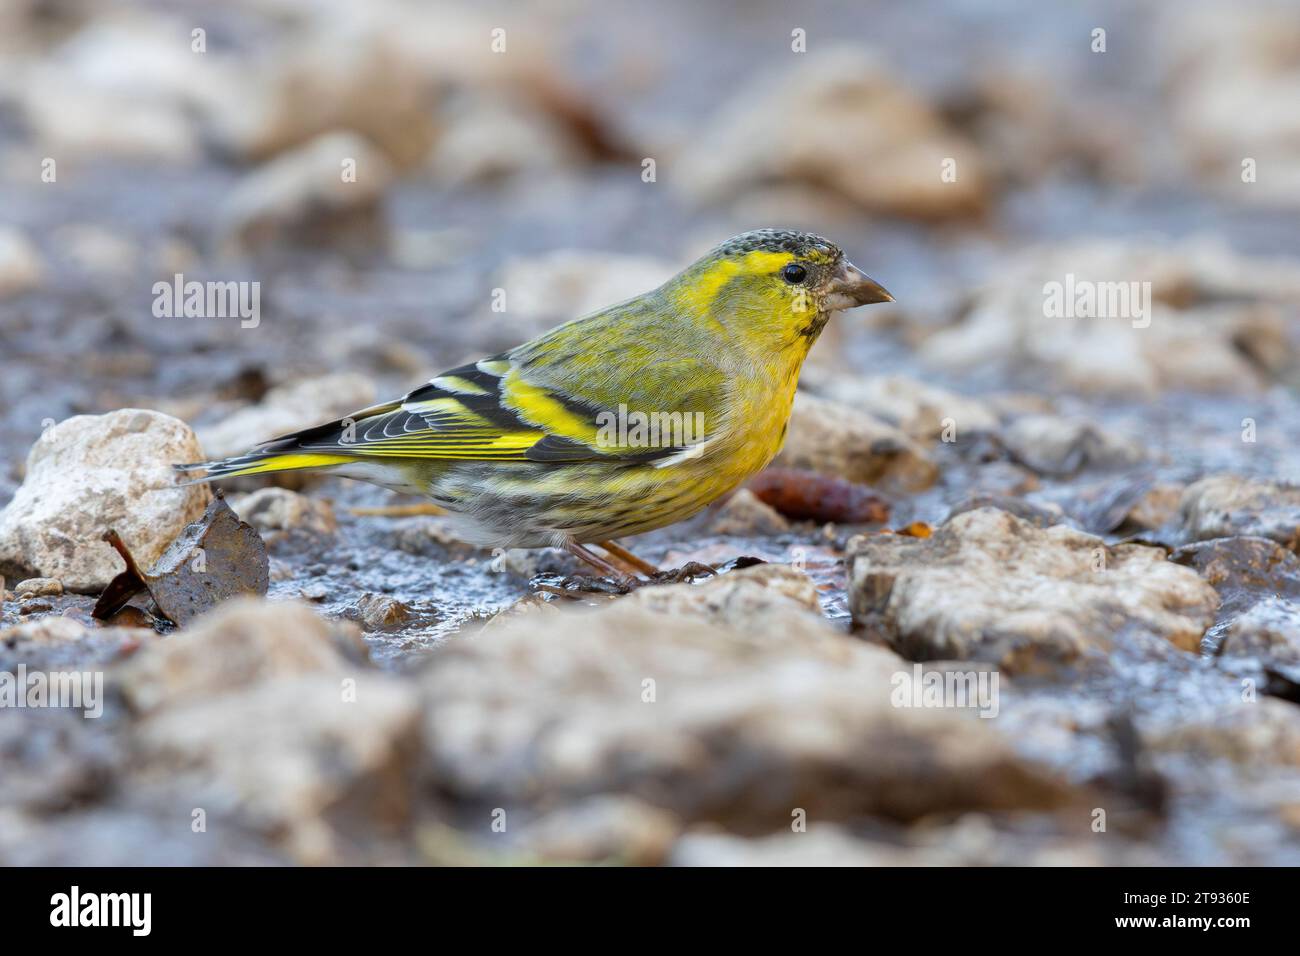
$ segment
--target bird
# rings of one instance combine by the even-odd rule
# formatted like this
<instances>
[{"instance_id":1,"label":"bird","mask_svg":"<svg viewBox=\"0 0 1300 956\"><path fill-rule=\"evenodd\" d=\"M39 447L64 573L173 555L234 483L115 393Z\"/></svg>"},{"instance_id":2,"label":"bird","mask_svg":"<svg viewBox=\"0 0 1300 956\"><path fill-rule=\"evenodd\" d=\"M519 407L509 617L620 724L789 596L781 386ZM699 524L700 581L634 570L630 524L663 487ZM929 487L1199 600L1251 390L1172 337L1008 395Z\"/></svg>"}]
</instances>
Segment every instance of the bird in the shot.
<instances>
[{"instance_id":1,"label":"bird","mask_svg":"<svg viewBox=\"0 0 1300 956\"><path fill-rule=\"evenodd\" d=\"M627 582L630 571L651 575L658 571L616 540L661 528L692 516L767 466L784 443L799 375L809 351L834 312L894 300L888 291L850 262L836 244L809 232L764 227L729 238L652 291L566 322L514 348L444 372L397 399L363 409L349 416L264 442L239 456L175 466L182 473L205 472L187 483L298 470L325 472L428 498L451 515L465 541L490 549L560 547L605 576Z\"/></svg>"}]
</instances>

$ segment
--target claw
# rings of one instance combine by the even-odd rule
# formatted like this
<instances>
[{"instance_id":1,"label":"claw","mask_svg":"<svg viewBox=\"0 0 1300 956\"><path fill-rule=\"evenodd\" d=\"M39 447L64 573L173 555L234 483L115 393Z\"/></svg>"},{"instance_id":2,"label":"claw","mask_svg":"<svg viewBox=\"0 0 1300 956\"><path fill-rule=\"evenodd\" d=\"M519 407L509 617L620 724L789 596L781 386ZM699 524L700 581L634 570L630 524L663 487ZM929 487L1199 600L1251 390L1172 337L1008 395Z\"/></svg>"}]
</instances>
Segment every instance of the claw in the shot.
<instances>
[{"instance_id":1,"label":"claw","mask_svg":"<svg viewBox=\"0 0 1300 956\"><path fill-rule=\"evenodd\" d=\"M652 576L650 583L657 584L684 583L692 583L700 577L709 577L718 575L718 569L710 565L695 561L690 561L678 568L658 572Z\"/></svg>"}]
</instances>

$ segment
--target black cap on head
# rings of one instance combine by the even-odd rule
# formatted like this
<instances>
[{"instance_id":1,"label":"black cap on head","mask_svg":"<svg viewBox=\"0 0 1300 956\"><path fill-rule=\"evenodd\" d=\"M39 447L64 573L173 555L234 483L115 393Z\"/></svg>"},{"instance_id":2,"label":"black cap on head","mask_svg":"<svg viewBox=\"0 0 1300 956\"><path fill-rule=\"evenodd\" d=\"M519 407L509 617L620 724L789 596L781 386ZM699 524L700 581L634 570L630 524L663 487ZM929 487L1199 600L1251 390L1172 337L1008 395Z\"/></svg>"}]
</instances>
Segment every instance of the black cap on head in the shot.
<instances>
[{"instance_id":1,"label":"black cap on head","mask_svg":"<svg viewBox=\"0 0 1300 956\"><path fill-rule=\"evenodd\" d=\"M760 250L770 252L786 252L802 258L810 258L822 260L837 259L842 255L841 251L827 239L812 233L778 229L766 228L746 232L729 239L717 248L718 254L726 256L741 255Z\"/></svg>"}]
</instances>

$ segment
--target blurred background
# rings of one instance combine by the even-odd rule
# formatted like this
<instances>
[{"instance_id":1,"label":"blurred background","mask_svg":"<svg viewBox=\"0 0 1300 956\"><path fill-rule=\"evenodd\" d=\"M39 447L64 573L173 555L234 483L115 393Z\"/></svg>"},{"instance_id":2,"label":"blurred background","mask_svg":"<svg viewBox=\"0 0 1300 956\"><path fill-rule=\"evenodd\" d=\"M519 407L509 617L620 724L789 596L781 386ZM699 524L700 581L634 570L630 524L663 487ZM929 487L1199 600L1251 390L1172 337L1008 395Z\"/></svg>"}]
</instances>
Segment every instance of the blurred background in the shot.
<instances>
[{"instance_id":1,"label":"blurred background","mask_svg":"<svg viewBox=\"0 0 1300 956\"><path fill-rule=\"evenodd\" d=\"M1265 258L1294 251L1300 188L1300 119L1292 107L1300 77L1300 26L1294 4L1087 3L1045 11L1034 3L813 3L796 14L775 3L655 4L653 9L570 2L523 4L262 0L214 4L17 0L5 5L0 41L0 289L7 368L0 439L9 451L24 448L42 419L127 404L136 396L196 401L186 420L211 411L212 393L327 371L355 371L384 389L405 387L472 354L514 344L559 319L645 288L724 237L761 225L806 228L829 236L897 295L898 308L842 317L842 352L823 345L816 361L911 362L915 353L929 375L1061 382L1087 393L1150 396L1174 385L1225 391L1272 381L1294 364L1294 344L1268 316L1221 320L1213 339L1249 339L1226 352L1171 347L1172 331L1100 343L1083 328L1041 330L1044 342L1024 343L1024 326L970 321L982 289L992 296L1090 265L1108 279L1125 264L1157 279L1156 298L1187 309L1196 294L1174 286L1219 283L1236 254ZM198 280L261 280L263 322L254 330L223 320L155 320L152 285L179 272ZM509 290L507 313L491 311L491 289ZM356 182L340 182L343 161L354 160Z\"/></svg>"},{"instance_id":2,"label":"blurred background","mask_svg":"<svg viewBox=\"0 0 1300 956\"><path fill-rule=\"evenodd\" d=\"M1181 487L1211 472L1294 481L1300 470L1300 19L1297 2L816 2L498 3L319 0L8 0L0 9L0 507L24 480L26 453L49 422L126 407L156 408L193 425L208 456L241 452L249 439L308 426L413 388L439 370L512 346L570 317L650 289L711 246L740 231L769 226L812 230L833 240L898 302L838 316L812 354L802 387L880 417L918 441L934 442L934 406L917 422L917 382L983 401L998 426L1032 412L1085 421L1090 432L1055 449L1031 429L998 438L1000 451L934 448L938 479L897 504L895 520L942 521L954 503L976 493L1022 494L1111 533L1142 494L1163 488L1148 530L1172 520ZM304 598L347 618L359 589L394 592L417 613L369 640L377 661L399 670L449 632L526 594L526 579L435 568L411 532L345 522L339 554L366 548L364 560L322 559L322 546L287 546L272 566L272 595ZM1153 322L1044 316L1043 285L1070 276L1097 282L1150 282ZM259 283L257 319L159 315L156 284L184 280ZM1267 843L1296 832L1295 721L1266 761L1274 794L1214 811L1240 823L1268 804ZM1100 745L1081 736L1094 700L1123 692L1108 684L1049 692L1065 701L1066 739L1039 741L1039 755L1065 766L1087 763ZM1149 861L1274 860L1263 850L1197 842L1205 808L1187 811ZM378 488L328 481L304 487L341 505L381 505L392 497ZM294 843L293 860L374 859L364 851ZM118 840L153 814L84 837L110 863ZM745 847L704 845L692 862L749 860ZM159 845L159 861L213 862L212 851ZM955 833L975 861L997 860L978 829ZM846 624L842 575L828 584L827 613ZM1218 786L1182 763L1183 796ZM1125 468L1127 498L1090 466ZM280 857L256 841L221 861ZM1171 689L1170 721L1203 690ZM1011 448L1017 471L982 467ZM763 549L743 539L709 555Z\"/></svg>"}]
</instances>

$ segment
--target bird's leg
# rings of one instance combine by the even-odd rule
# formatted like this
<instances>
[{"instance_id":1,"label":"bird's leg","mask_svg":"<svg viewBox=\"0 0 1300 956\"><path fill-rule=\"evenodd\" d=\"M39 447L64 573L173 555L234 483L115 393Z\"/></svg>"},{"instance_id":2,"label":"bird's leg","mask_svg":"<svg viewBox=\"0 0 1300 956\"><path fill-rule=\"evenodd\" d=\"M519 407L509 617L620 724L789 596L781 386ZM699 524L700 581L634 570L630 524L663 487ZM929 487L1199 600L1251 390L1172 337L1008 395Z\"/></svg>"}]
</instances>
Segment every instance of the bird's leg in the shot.
<instances>
[{"instance_id":1,"label":"bird's leg","mask_svg":"<svg viewBox=\"0 0 1300 956\"><path fill-rule=\"evenodd\" d=\"M562 548L597 570L602 574L612 578L621 584L635 586L635 579L608 561L579 543L571 541L566 541Z\"/></svg>"},{"instance_id":2,"label":"bird's leg","mask_svg":"<svg viewBox=\"0 0 1300 956\"><path fill-rule=\"evenodd\" d=\"M640 558L613 540L607 540L596 543L611 555L638 571L648 575L654 575L660 572L658 567Z\"/></svg>"},{"instance_id":3,"label":"bird's leg","mask_svg":"<svg viewBox=\"0 0 1300 956\"><path fill-rule=\"evenodd\" d=\"M415 503L415 504L369 507L358 507L350 509L350 513L356 516L374 516L397 517L420 516L424 515L443 516L448 514L446 509L432 503Z\"/></svg>"},{"instance_id":4,"label":"bird's leg","mask_svg":"<svg viewBox=\"0 0 1300 956\"><path fill-rule=\"evenodd\" d=\"M691 582L700 577L714 576L718 573L717 569L709 565L694 561L690 561L680 568L664 571L652 564L639 558L613 540L597 542L600 546L616 558L633 567L650 578L650 583L670 583Z\"/></svg>"}]
</instances>

